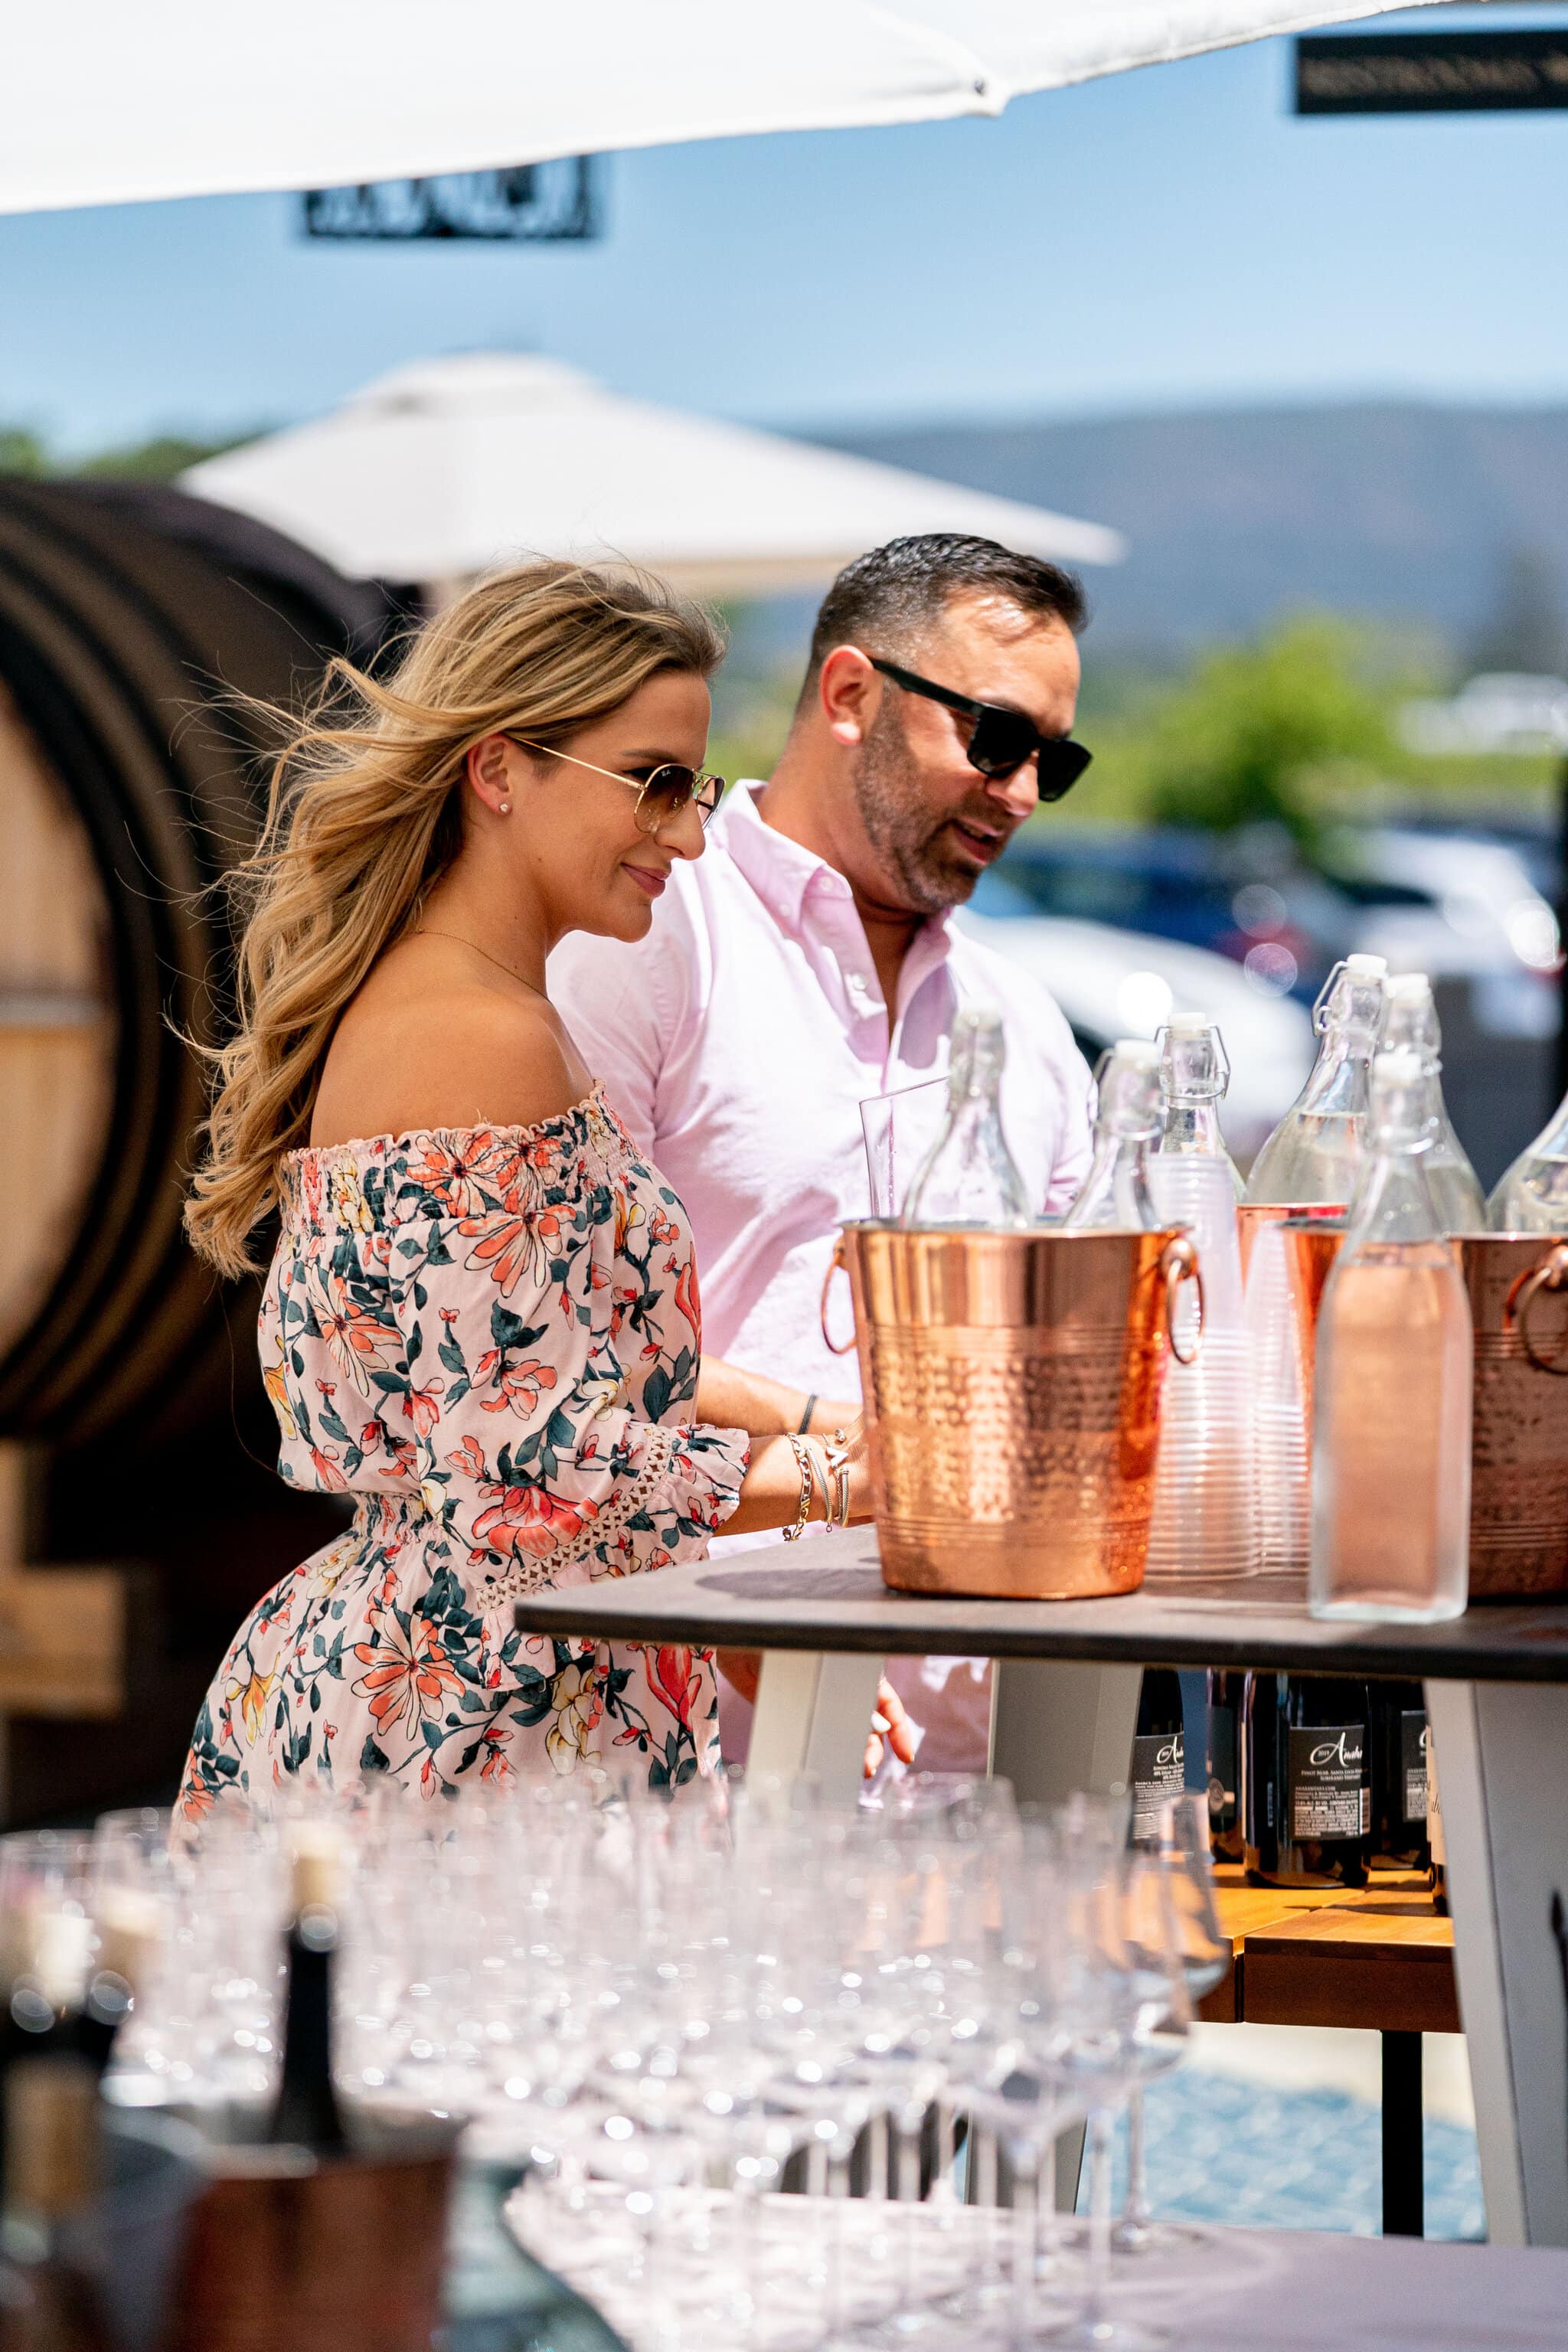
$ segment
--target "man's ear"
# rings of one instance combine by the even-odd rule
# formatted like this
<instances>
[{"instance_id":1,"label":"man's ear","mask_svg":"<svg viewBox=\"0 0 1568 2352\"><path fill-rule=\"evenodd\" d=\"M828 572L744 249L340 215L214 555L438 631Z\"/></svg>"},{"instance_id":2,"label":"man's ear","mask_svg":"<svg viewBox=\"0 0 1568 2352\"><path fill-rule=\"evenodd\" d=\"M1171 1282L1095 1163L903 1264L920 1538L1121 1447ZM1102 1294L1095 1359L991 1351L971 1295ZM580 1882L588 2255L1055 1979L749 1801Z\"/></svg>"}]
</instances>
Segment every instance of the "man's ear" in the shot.
<instances>
[{"instance_id":1,"label":"man's ear","mask_svg":"<svg viewBox=\"0 0 1568 2352\"><path fill-rule=\"evenodd\" d=\"M865 741L879 704L884 683L867 656L854 646L835 646L823 662L818 679L818 705L831 733L843 749L856 750Z\"/></svg>"}]
</instances>

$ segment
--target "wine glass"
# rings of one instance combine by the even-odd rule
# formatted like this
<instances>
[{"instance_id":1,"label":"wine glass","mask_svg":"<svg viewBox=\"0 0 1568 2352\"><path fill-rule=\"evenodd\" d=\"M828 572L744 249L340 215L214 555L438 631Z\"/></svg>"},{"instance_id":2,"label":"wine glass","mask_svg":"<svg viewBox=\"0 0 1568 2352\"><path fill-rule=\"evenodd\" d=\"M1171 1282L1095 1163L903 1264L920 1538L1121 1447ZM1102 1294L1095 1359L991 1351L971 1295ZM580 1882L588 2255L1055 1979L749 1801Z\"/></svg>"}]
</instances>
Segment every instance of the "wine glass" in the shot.
<instances>
[{"instance_id":1,"label":"wine glass","mask_svg":"<svg viewBox=\"0 0 1568 2352\"><path fill-rule=\"evenodd\" d=\"M1149 2352L1167 2340L1164 2329L1111 2312L1112 2261L1111 2157L1115 2117L1135 2084L1180 2062L1192 2016L1184 1975L1177 1957L1168 1878L1160 1857L1125 1841L1105 1852L1103 1813L1086 1822L1084 1832L1099 1849L1099 1867L1083 1882L1075 1907L1074 1932L1068 1947L1070 2026L1063 2064L1087 2114L1090 2184L1087 2290L1081 2311L1056 2339L1094 2352Z\"/></svg>"},{"instance_id":2,"label":"wine glass","mask_svg":"<svg viewBox=\"0 0 1568 2352\"><path fill-rule=\"evenodd\" d=\"M1165 1916L1173 1951L1183 1971L1188 2000L1194 2009L1234 1964L1232 1945L1220 1922L1215 1895L1206 1797L1188 1794L1166 1801L1159 1810L1148 1852L1165 1877ZM1215 2232L1199 2225L1154 2222L1148 2201L1142 2085L1135 2084L1129 2100L1129 2179L1123 2210L1112 2234L1118 2256L1161 2257L1162 2269L1197 2254L1212 2255Z\"/></svg>"},{"instance_id":3,"label":"wine glass","mask_svg":"<svg viewBox=\"0 0 1568 2352\"><path fill-rule=\"evenodd\" d=\"M891 1221L900 1215L910 1183L942 1131L948 1107L949 1084L945 1076L862 1100L859 1107L866 1151L871 1215Z\"/></svg>"}]
</instances>

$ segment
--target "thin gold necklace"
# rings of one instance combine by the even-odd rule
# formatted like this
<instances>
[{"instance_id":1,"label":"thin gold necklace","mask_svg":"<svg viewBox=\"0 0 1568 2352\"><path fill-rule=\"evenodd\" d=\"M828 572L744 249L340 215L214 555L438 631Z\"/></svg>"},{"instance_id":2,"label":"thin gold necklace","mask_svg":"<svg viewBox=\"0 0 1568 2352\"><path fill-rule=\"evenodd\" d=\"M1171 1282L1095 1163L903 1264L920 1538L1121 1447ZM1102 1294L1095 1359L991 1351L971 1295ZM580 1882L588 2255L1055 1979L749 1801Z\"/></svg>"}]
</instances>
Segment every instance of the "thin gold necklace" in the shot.
<instances>
[{"instance_id":1,"label":"thin gold necklace","mask_svg":"<svg viewBox=\"0 0 1568 2352\"><path fill-rule=\"evenodd\" d=\"M539 988L509 964L496 958L477 943L461 936L423 925L416 927L415 935L440 937L453 943L464 945L508 974L543 1001L549 1002L546 992Z\"/></svg>"}]
</instances>

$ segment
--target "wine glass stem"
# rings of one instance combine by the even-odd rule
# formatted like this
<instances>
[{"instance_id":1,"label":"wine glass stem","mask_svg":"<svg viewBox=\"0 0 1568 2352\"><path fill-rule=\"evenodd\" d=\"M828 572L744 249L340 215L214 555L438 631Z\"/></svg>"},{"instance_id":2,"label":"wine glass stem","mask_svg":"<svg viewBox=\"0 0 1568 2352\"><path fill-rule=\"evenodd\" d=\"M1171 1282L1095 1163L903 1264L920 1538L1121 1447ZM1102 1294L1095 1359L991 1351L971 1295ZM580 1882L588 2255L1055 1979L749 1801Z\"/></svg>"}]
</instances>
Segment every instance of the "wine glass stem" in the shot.
<instances>
[{"instance_id":1,"label":"wine glass stem","mask_svg":"<svg viewBox=\"0 0 1568 2352\"><path fill-rule=\"evenodd\" d=\"M1045 2138L1041 2153L1041 2166L1037 2199L1039 2237L1038 2259L1043 2269L1054 2275L1059 2260L1060 2232L1057 2206L1058 2189L1058 2142L1057 2131L1053 2128Z\"/></svg>"},{"instance_id":2,"label":"wine glass stem","mask_svg":"<svg viewBox=\"0 0 1568 2352\"><path fill-rule=\"evenodd\" d=\"M1088 2296L1079 2328L1086 2335L1102 2325L1110 2276L1112 2213L1111 2184L1112 2120L1110 2109L1101 2105L1091 2110L1089 2118L1090 2168L1089 2255Z\"/></svg>"},{"instance_id":3,"label":"wine glass stem","mask_svg":"<svg viewBox=\"0 0 1568 2352\"><path fill-rule=\"evenodd\" d=\"M1123 2223L1134 2233L1147 2228L1151 2218L1147 2189L1145 2120L1142 2085L1134 2084L1127 2102L1129 2179L1123 2210Z\"/></svg>"},{"instance_id":4,"label":"wine glass stem","mask_svg":"<svg viewBox=\"0 0 1568 2352\"><path fill-rule=\"evenodd\" d=\"M1040 2148L1036 2138L1019 2134L1009 2137L1007 2151L1012 2177L1011 2185L1012 2285L1010 2334L1013 2352L1020 2352L1031 2340L1035 2294Z\"/></svg>"}]
</instances>

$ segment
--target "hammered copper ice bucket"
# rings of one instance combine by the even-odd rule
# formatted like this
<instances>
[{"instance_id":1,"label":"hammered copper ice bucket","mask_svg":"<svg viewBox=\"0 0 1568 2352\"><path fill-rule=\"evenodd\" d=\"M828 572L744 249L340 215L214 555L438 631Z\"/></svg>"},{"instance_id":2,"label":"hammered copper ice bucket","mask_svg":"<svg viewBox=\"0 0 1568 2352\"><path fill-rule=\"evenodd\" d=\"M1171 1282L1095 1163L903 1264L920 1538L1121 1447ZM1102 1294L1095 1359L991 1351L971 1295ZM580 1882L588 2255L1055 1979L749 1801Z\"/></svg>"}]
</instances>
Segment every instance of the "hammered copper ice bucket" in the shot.
<instances>
[{"instance_id":1,"label":"hammered copper ice bucket","mask_svg":"<svg viewBox=\"0 0 1568 2352\"><path fill-rule=\"evenodd\" d=\"M1456 1235L1474 1326L1474 1392L1469 1585L1471 1599L1530 1599L1568 1592L1568 1390L1562 1383L1568 1371L1568 1240L1552 1235L1476 1234Z\"/></svg>"},{"instance_id":2,"label":"hammered copper ice bucket","mask_svg":"<svg viewBox=\"0 0 1568 2352\"><path fill-rule=\"evenodd\" d=\"M1189 1361L1201 1335L1202 1286L1196 1248L1184 1230L998 1233L861 1221L844 1225L824 1291L824 1337L837 1354L858 1347L883 1577L895 1589L1009 1598L1064 1598L1126 1592L1142 1582L1152 1506L1163 1377L1171 1348ZM854 1340L836 1341L827 1332L833 1273L847 1268L854 1304ZM1177 1293L1190 1280L1197 1295L1196 1330L1172 1329Z\"/></svg>"}]
</instances>

